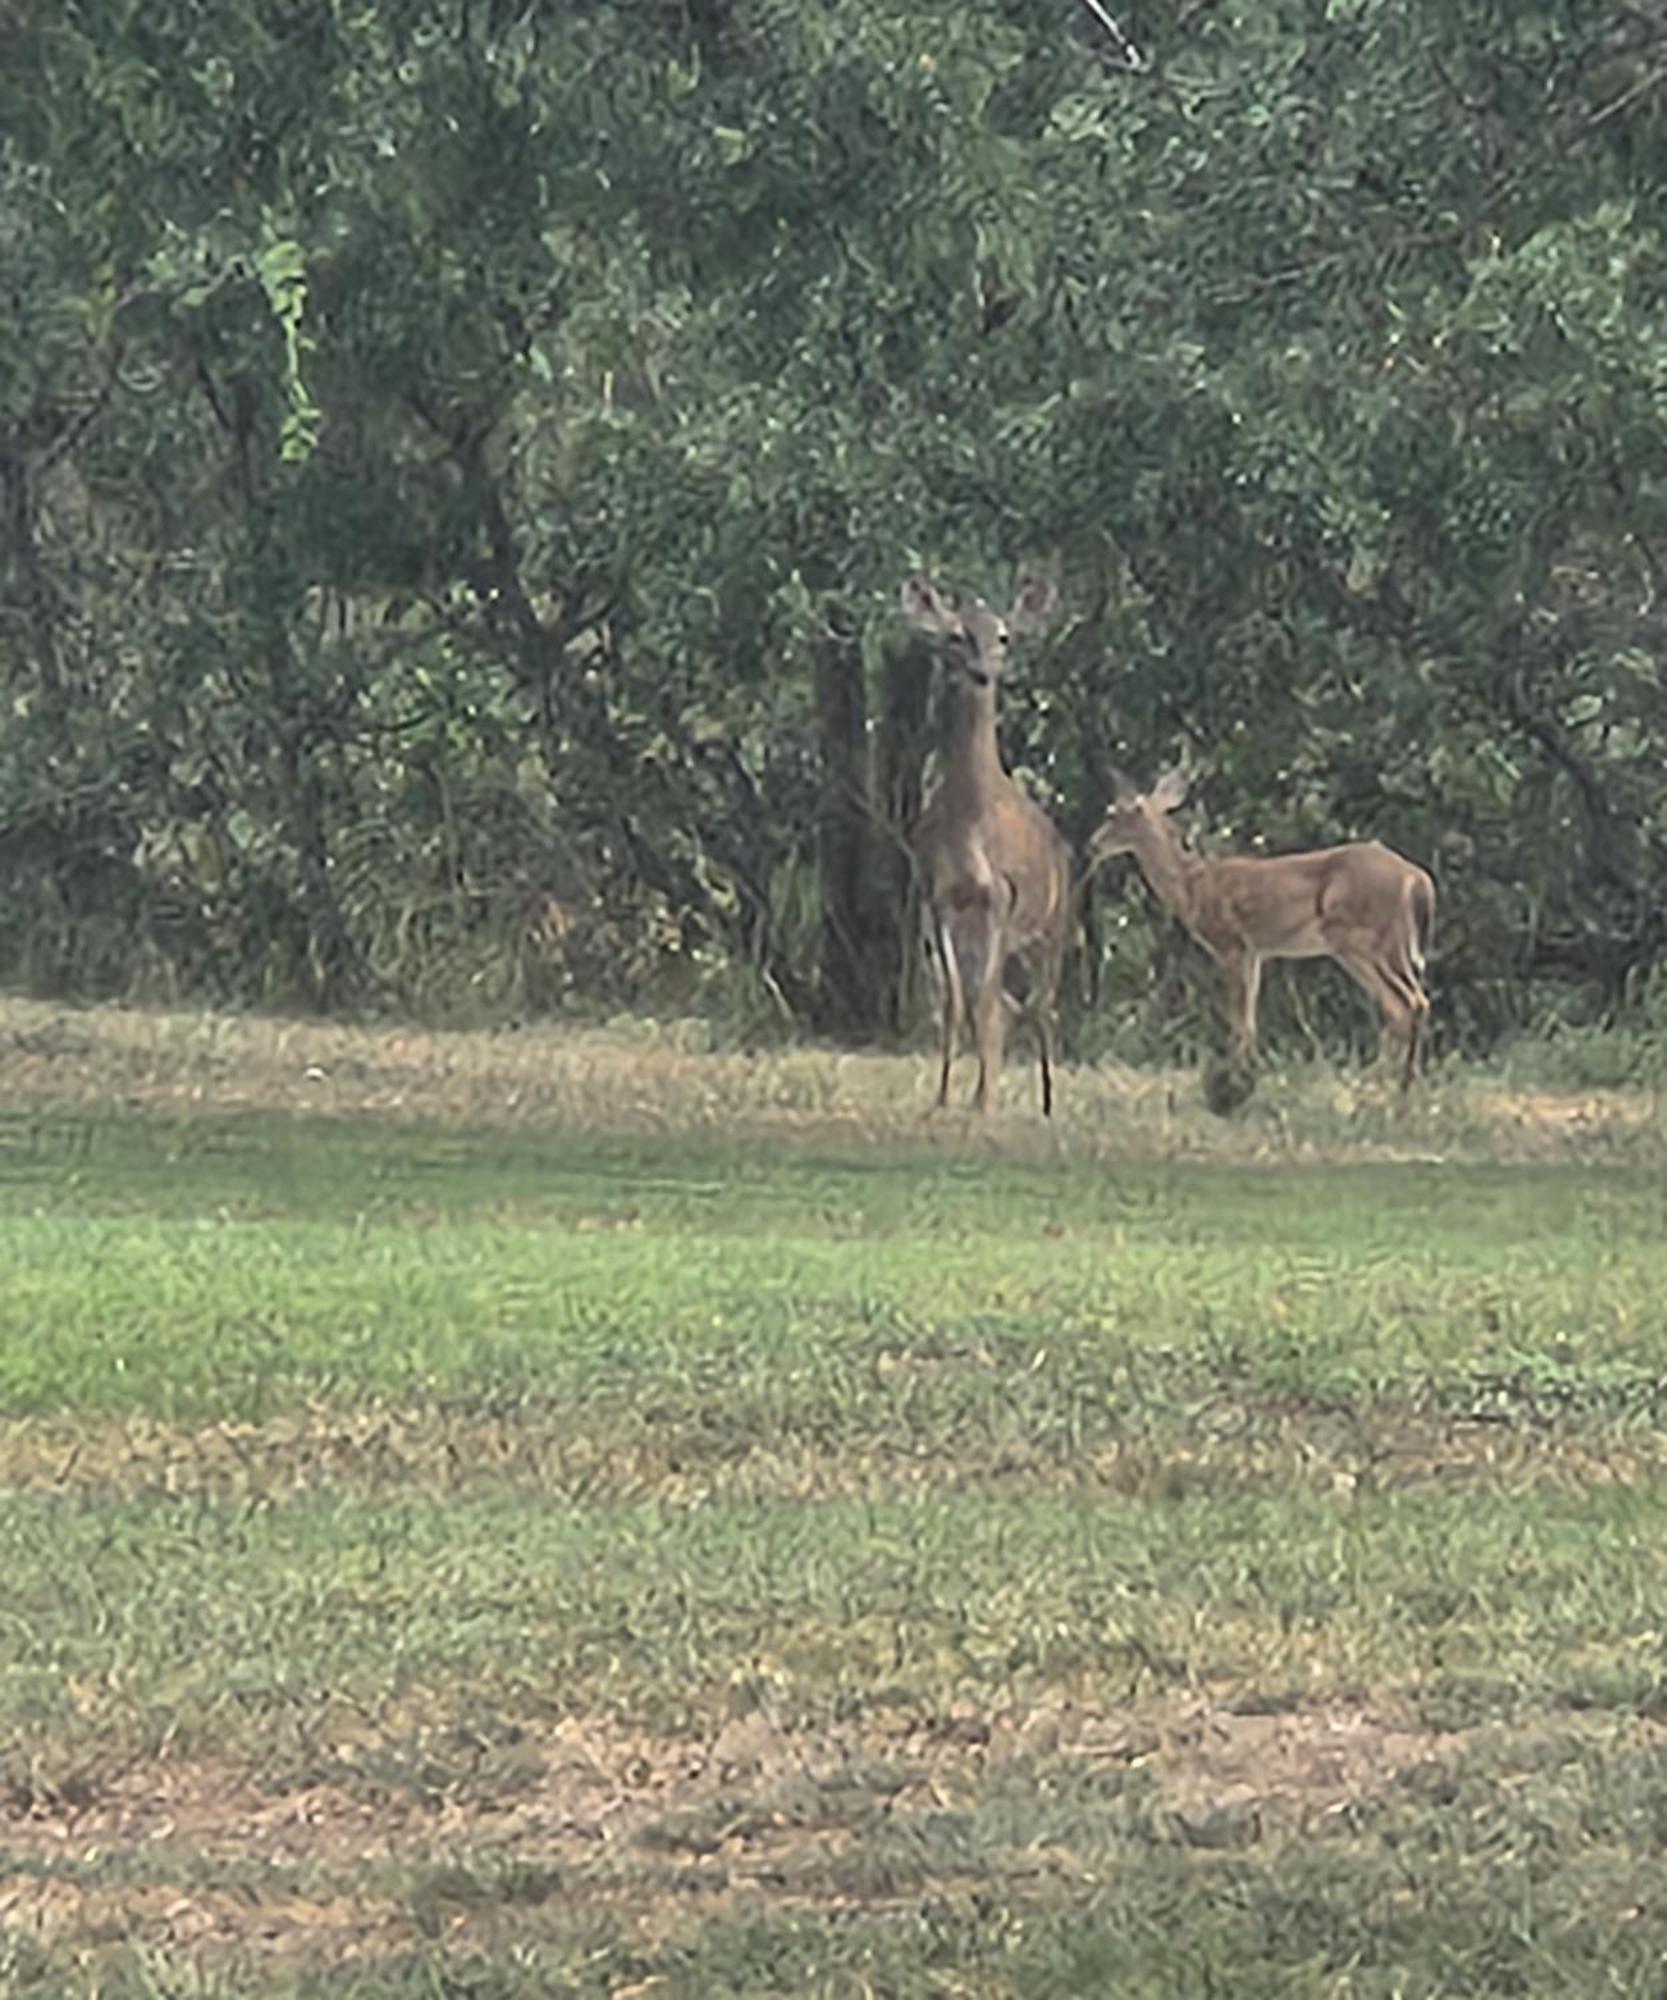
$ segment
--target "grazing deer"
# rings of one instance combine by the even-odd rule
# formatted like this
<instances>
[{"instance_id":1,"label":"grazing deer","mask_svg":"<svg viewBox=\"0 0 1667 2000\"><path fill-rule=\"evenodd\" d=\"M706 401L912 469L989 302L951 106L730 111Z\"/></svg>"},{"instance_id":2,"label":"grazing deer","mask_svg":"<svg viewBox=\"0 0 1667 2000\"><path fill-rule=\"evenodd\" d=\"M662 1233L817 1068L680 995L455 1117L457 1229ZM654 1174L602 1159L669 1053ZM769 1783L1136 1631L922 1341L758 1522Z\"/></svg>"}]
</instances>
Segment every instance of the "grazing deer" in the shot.
<instances>
[{"instance_id":1,"label":"grazing deer","mask_svg":"<svg viewBox=\"0 0 1667 2000\"><path fill-rule=\"evenodd\" d=\"M1118 854L1133 853L1157 898L1222 966L1227 981L1231 1057L1249 1062L1255 1050L1257 1001L1265 960L1331 957L1357 982L1381 1012L1384 1038L1403 1045L1402 1089L1412 1082L1430 1005L1422 980L1435 914L1435 888L1428 873L1375 840L1274 857L1203 858L1187 852L1169 817L1186 797L1187 778L1172 769L1144 796L1119 775L1115 798L1088 845L1091 866Z\"/></svg>"},{"instance_id":2,"label":"grazing deer","mask_svg":"<svg viewBox=\"0 0 1667 2000\"><path fill-rule=\"evenodd\" d=\"M902 609L909 624L938 645L945 670L945 719L941 776L917 823L911 844L924 894L927 943L939 976L942 1026L942 1067L937 1104L946 1105L963 1012L970 1018L980 1066L973 1108L987 1110L999 1073L1007 1008L1029 1014L1039 1041L1043 1114L1051 1116L1054 1011L1069 918L1069 862L1066 848L1047 815L1019 789L1002 764L996 730L997 699L1012 630L1038 629L1053 609L1054 593L1049 584L1028 583L1005 618L978 599L959 612L923 577L915 574L902 587ZM1009 991L1010 974L1024 980L1023 993Z\"/></svg>"}]
</instances>

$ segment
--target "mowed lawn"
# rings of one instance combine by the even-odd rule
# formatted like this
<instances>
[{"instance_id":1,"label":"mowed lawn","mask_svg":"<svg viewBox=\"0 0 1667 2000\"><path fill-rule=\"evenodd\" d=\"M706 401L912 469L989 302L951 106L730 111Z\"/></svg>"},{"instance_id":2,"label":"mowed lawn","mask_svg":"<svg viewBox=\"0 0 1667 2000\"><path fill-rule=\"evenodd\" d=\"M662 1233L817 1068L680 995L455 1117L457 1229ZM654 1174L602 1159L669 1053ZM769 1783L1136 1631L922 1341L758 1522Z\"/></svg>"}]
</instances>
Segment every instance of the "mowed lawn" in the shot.
<instances>
[{"instance_id":1,"label":"mowed lawn","mask_svg":"<svg viewBox=\"0 0 1667 2000\"><path fill-rule=\"evenodd\" d=\"M0 1983L7 1995L861 1995L1659 1993L1667 1945L1667 1178L1654 1138L1496 1157L1470 1114L1315 1114L1297 1139L1273 1110L1255 1149L1241 1124L1119 1154L1100 1123L1038 1139L1018 1096L989 1132L840 1121L837 1076L798 1124L733 1132L711 1113L627 1131L593 1115L523 1121L37 1101L0 1113Z\"/></svg>"}]
</instances>

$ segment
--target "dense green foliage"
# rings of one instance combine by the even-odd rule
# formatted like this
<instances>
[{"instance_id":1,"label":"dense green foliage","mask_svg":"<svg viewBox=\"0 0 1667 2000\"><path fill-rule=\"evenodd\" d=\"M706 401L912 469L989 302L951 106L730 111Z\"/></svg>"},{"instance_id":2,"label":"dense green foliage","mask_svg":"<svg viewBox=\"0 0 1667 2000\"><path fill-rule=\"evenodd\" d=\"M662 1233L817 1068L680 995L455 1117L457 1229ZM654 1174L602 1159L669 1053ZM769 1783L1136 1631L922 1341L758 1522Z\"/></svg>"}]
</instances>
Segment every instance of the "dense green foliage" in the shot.
<instances>
[{"instance_id":1,"label":"dense green foliage","mask_svg":"<svg viewBox=\"0 0 1667 2000\"><path fill-rule=\"evenodd\" d=\"M829 1121L759 1139L250 1116L92 1118L44 1109L0 1121L0 1986L15 1996L678 1994L1290 1995L1653 1993L1667 1939L1662 1901L1667 1278L1659 1120L1646 1155L1569 1149L1538 1167L1392 1158L1360 1139L1325 1166L1107 1160L1079 1119L1045 1160L900 1146Z\"/></svg>"},{"instance_id":2,"label":"dense green foliage","mask_svg":"<svg viewBox=\"0 0 1667 2000\"><path fill-rule=\"evenodd\" d=\"M1078 0L421 0L382 9L336 0L24 0L9 13L0 77L0 883L0 974L37 988L435 1006L552 1004L569 996L733 1003L847 1034L886 1030L907 1010L904 831L918 803L930 726L928 666L899 639L894 592L910 562L995 596L1028 558L1057 570L1068 615L1009 690L1008 752L1080 841L1107 795L1110 769L1191 753L1212 831L1282 845L1374 832L1432 865L1440 883L1444 1032L1482 1043L1544 1004L1599 1018L1648 996L1667 946L1667 726L1657 660L1667 507L1662 18L1555 0L1255 0L1115 10L1145 58L1136 68ZM1134 891L1107 884L1089 912L1089 988L1126 1018L1173 947Z\"/></svg>"}]
</instances>

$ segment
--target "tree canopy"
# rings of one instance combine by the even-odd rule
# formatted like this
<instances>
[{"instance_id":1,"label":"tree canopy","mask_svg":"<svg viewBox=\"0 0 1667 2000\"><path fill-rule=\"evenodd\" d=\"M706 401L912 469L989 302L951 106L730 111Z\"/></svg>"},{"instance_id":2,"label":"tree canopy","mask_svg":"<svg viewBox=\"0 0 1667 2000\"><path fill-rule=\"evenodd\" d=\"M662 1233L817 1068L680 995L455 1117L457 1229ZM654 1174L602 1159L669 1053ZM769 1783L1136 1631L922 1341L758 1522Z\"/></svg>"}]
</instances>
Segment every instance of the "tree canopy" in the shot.
<instances>
[{"instance_id":1,"label":"tree canopy","mask_svg":"<svg viewBox=\"0 0 1667 2000\"><path fill-rule=\"evenodd\" d=\"M1561 0L1199 0L1092 8L1077 0L284 0L20 0L0 34L0 974L43 990L432 1007L725 1001L841 1035L894 1032L910 1007L907 832L932 744L930 666L902 632L895 593L910 567L1003 599L1022 563L1056 574L1067 616L1015 669L1003 717L1008 759L1080 844L1124 768L1189 758L1210 837L1277 848L1375 834L1430 866L1442 886L1438 1002L1448 1036L1478 1047L1547 1007L1601 1016L1645 998L1667 950L1667 727L1659 665L1667 517L1666 13ZM1165 944L1133 885L1102 880L1089 906L1088 988L1113 1016L1139 1017Z\"/></svg>"}]
</instances>

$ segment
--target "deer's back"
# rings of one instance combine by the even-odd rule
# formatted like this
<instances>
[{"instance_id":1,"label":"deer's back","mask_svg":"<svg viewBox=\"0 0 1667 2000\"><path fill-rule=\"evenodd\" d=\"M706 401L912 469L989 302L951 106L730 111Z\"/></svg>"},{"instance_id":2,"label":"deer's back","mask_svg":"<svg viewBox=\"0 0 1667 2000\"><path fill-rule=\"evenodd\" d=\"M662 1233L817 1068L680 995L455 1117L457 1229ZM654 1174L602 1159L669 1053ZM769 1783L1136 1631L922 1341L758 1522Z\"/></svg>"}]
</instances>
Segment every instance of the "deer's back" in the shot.
<instances>
[{"instance_id":1,"label":"deer's back","mask_svg":"<svg viewBox=\"0 0 1667 2000\"><path fill-rule=\"evenodd\" d=\"M1399 917L1401 892L1410 881L1429 878L1416 866L1379 841L1365 841L1285 856L1224 858L1209 864L1210 886L1202 901L1200 932L1215 931L1225 944L1238 936L1254 937L1264 951L1276 956L1327 955L1337 935L1360 927L1376 928Z\"/></svg>"}]
</instances>

